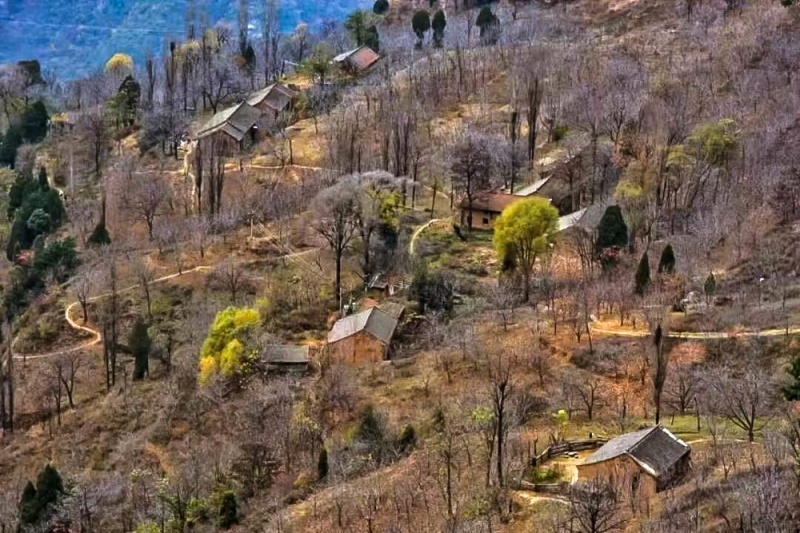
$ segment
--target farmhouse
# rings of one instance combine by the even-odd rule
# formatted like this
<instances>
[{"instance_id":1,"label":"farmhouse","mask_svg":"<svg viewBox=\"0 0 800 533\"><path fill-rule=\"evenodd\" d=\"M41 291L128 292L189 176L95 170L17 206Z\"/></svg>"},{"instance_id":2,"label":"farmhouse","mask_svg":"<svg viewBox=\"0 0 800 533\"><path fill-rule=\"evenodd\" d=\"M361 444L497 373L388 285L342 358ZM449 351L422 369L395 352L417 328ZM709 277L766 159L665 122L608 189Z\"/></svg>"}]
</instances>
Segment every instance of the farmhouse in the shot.
<instances>
[{"instance_id":1,"label":"farmhouse","mask_svg":"<svg viewBox=\"0 0 800 533\"><path fill-rule=\"evenodd\" d=\"M279 121L292 111L295 100L300 93L292 89L281 84L276 83L268 86L250 95L246 101L249 105L260 110L264 116L265 123L270 125Z\"/></svg>"},{"instance_id":2,"label":"farmhouse","mask_svg":"<svg viewBox=\"0 0 800 533\"><path fill-rule=\"evenodd\" d=\"M648 497L678 483L690 468L690 447L660 425L627 434L612 439L577 466L580 480L589 481L600 479L613 483L620 489L630 490L634 494Z\"/></svg>"},{"instance_id":3,"label":"farmhouse","mask_svg":"<svg viewBox=\"0 0 800 533\"><path fill-rule=\"evenodd\" d=\"M398 319L379 308L372 308L343 318L336 322L327 337L327 356L331 362L339 364L357 364L382 361L388 357L391 340L398 324Z\"/></svg>"},{"instance_id":4,"label":"farmhouse","mask_svg":"<svg viewBox=\"0 0 800 533\"><path fill-rule=\"evenodd\" d=\"M195 139L199 141L204 141L212 139L221 141L231 148L243 149L248 145L254 144L261 138L260 123L262 112L246 102L242 103L219 112L205 123L196 134Z\"/></svg>"},{"instance_id":5,"label":"farmhouse","mask_svg":"<svg viewBox=\"0 0 800 533\"><path fill-rule=\"evenodd\" d=\"M505 208L522 199L522 196L508 194L495 191L485 191L475 195L471 204L465 196L459 204L461 224L463 226L468 226L471 218L473 229L493 230L495 221Z\"/></svg>"},{"instance_id":6,"label":"farmhouse","mask_svg":"<svg viewBox=\"0 0 800 533\"><path fill-rule=\"evenodd\" d=\"M332 61L344 71L352 75L359 75L370 69L380 58L379 54L367 46L361 46L359 47L334 57Z\"/></svg>"}]
</instances>

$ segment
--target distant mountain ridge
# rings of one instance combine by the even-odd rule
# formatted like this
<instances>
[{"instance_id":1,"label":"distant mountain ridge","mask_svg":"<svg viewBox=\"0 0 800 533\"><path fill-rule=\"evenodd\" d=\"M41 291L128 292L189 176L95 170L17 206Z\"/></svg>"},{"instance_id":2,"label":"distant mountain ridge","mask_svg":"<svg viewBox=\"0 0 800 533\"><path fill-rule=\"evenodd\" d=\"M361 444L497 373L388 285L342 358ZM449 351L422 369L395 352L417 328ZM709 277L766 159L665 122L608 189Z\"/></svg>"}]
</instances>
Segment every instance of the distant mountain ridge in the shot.
<instances>
[{"instance_id":1,"label":"distant mountain ridge","mask_svg":"<svg viewBox=\"0 0 800 533\"><path fill-rule=\"evenodd\" d=\"M180 38L185 34L185 16L187 0L168 2L161 0L0 0L0 64L27 59L39 59L44 69L55 71L59 79L75 79L102 67L105 61L116 52L129 53L140 65L148 50L157 55L161 53L165 40ZM280 5L282 31L289 32L301 21L316 26L327 20L341 20L354 10L368 5L368 0L281 0ZM235 25L238 2L230 0L204 0L195 3L205 6L210 22L230 21ZM251 28L259 29L263 1L251 1L250 12Z\"/></svg>"}]
</instances>

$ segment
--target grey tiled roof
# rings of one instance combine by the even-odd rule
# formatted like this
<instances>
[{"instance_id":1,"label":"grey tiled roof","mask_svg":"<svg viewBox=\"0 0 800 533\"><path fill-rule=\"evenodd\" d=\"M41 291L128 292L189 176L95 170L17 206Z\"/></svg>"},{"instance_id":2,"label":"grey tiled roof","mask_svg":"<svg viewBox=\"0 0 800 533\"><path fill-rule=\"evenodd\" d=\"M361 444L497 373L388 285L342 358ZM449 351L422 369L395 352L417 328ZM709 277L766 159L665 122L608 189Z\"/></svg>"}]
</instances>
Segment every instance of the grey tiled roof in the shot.
<instances>
[{"instance_id":1,"label":"grey tiled roof","mask_svg":"<svg viewBox=\"0 0 800 533\"><path fill-rule=\"evenodd\" d=\"M626 454L652 475L657 477L667 471L685 455L691 448L660 425L620 436L611 440L583 461L584 465L594 464L609 460Z\"/></svg>"},{"instance_id":2,"label":"grey tiled roof","mask_svg":"<svg viewBox=\"0 0 800 533\"><path fill-rule=\"evenodd\" d=\"M264 348L263 359L266 363L278 364L307 364L309 361L309 348L306 346L292 345L271 345Z\"/></svg>"},{"instance_id":3,"label":"grey tiled roof","mask_svg":"<svg viewBox=\"0 0 800 533\"><path fill-rule=\"evenodd\" d=\"M590 232L592 232L596 230L602 217L609 205L605 202L598 202L590 206L559 218L559 231L563 231L574 227L578 227Z\"/></svg>"},{"instance_id":4,"label":"grey tiled roof","mask_svg":"<svg viewBox=\"0 0 800 533\"><path fill-rule=\"evenodd\" d=\"M198 132L196 137L200 139L221 131L226 133L238 141L241 141L249 130L258 123L263 113L246 102L242 103L219 112L209 119Z\"/></svg>"},{"instance_id":5,"label":"grey tiled roof","mask_svg":"<svg viewBox=\"0 0 800 533\"><path fill-rule=\"evenodd\" d=\"M372 308L343 318L337 321L329 333L327 339L327 343L334 343L363 331L365 331L379 340L387 344L390 342L398 322L395 318L376 308Z\"/></svg>"},{"instance_id":6,"label":"grey tiled roof","mask_svg":"<svg viewBox=\"0 0 800 533\"><path fill-rule=\"evenodd\" d=\"M250 95L247 100L247 103L252 106L257 107L263 102L269 107L279 112L285 110L293 98L297 96L297 92L282 85L278 84L272 84Z\"/></svg>"}]
</instances>

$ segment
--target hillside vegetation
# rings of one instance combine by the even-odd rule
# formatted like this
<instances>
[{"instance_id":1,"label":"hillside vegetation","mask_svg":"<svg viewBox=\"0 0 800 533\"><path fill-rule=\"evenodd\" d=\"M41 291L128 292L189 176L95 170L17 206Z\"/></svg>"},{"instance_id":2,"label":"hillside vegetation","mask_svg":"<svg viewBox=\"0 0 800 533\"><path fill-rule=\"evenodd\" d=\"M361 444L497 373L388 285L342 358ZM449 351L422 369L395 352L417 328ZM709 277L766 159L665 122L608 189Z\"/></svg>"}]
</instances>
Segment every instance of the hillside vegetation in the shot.
<instances>
[{"instance_id":1,"label":"hillside vegetation","mask_svg":"<svg viewBox=\"0 0 800 533\"><path fill-rule=\"evenodd\" d=\"M0 408L0 532L420 532L795 531L800 500L800 334L798 118L800 7L785 2L618 0L378 3L339 22L281 33L277 16L294 5L269 2L263 35L248 33L248 2L243 2L237 27L213 25L189 10L187 34L144 63L121 49L92 76L68 82L51 79L35 60L8 65L0 74L0 184L4 191ZM692 451L686 472L611 461L603 476L587 477L583 461L609 439L659 425ZM234 108L271 83L281 83L291 103L259 114L239 138ZM369 70L331 60L366 44L382 56Z\"/></svg>"}]
</instances>

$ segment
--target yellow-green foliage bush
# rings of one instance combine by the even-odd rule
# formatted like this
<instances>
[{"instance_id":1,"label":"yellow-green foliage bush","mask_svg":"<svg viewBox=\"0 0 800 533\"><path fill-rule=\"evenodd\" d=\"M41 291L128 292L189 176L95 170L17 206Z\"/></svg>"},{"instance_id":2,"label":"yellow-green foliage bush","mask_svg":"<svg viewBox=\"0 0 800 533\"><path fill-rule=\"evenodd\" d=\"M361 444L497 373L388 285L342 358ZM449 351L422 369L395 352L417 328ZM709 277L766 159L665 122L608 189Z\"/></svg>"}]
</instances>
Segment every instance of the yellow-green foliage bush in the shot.
<instances>
[{"instance_id":1,"label":"yellow-green foliage bush","mask_svg":"<svg viewBox=\"0 0 800 533\"><path fill-rule=\"evenodd\" d=\"M255 351L248 348L248 340L261 323L258 311L254 309L230 307L218 313L201 350L199 368L199 380L201 384L207 383L212 376L219 375L224 378L229 379L245 374L249 371L250 364L257 355Z\"/></svg>"}]
</instances>

